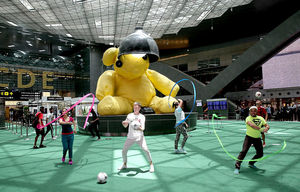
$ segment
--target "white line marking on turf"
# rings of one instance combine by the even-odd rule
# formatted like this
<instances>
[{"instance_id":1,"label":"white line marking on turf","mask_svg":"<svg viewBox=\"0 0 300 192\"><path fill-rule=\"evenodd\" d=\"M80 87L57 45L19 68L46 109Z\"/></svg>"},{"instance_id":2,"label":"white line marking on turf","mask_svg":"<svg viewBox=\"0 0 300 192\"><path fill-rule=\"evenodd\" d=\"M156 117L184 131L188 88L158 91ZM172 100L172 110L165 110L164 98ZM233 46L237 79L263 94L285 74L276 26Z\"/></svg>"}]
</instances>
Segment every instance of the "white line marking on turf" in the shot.
<instances>
[{"instance_id":1,"label":"white line marking on turf","mask_svg":"<svg viewBox=\"0 0 300 192\"><path fill-rule=\"evenodd\" d=\"M292 133L279 132L273 132L275 133L270 133L268 134L272 134L285 135L290 134Z\"/></svg>"}]
</instances>

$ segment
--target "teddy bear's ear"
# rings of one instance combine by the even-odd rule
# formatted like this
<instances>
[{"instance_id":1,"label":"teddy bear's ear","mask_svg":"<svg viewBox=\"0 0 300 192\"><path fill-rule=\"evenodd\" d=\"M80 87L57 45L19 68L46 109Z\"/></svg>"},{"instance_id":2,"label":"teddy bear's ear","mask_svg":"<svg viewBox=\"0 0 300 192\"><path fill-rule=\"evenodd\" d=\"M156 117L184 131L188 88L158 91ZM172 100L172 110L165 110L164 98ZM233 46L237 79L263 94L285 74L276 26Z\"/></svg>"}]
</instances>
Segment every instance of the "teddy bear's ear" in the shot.
<instances>
[{"instance_id":1,"label":"teddy bear's ear","mask_svg":"<svg viewBox=\"0 0 300 192\"><path fill-rule=\"evenodd\" d=\"M108 49L104 52L102 60L105 66L108 66L113 65L116 61L118 56L119 50L118 48L113 47Z\"/></svg>"}]
</instances>

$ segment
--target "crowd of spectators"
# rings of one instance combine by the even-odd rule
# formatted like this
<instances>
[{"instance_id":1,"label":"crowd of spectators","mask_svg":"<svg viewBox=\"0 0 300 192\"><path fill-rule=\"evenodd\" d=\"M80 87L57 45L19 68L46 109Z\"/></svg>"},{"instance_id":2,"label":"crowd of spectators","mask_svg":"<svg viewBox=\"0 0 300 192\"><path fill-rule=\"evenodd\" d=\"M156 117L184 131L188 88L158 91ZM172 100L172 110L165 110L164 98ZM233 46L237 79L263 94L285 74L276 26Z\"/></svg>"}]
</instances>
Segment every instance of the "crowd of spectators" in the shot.
<instances>
[{"instance_id":1,"label":"crowd of spectators","mask_svg":"<svg viewBox=\"0 0 300 192\"><path fill-rule=\"evenodd\" d=\"M264 103L263 101L263 106L267 112L268 114L268 119L270 120L289 121L300 121L300 104L297 105L295 102L285 103L281 103L280 105L274 106L269 103ZM253 105L255 105L255 101L243 101L239 103L238 104L235 110L236 114L236 119L238 120L240 119L245 120L249 114L249 108Z\"/></svg>"}]
</instances>

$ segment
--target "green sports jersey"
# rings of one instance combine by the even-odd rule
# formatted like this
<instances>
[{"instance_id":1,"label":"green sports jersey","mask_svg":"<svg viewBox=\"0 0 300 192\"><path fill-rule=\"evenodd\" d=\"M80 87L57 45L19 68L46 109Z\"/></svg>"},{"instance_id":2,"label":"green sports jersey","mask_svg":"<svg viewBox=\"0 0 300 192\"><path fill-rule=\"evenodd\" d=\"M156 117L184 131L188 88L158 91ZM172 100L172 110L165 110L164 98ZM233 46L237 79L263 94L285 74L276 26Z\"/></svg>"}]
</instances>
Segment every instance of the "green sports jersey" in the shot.
<instances>
[{"instance_id":1,"label":"green sports jersey","mask_svg":"<svg viewBox=\"0 0 300 192\"><path fill-rule=\"evenodd\" d=\"M258 130L253 128L247 124L248 121L250 121L259 127L262 128L262 126L266 125L266 122L263 117L259 116L254 117L250 116L249 115L246 119L245 123L246 123L246 129L247 127L246 135L247 135L254 138L260 138L261 133L262 132Z\"/></svg>"}]
</instances>

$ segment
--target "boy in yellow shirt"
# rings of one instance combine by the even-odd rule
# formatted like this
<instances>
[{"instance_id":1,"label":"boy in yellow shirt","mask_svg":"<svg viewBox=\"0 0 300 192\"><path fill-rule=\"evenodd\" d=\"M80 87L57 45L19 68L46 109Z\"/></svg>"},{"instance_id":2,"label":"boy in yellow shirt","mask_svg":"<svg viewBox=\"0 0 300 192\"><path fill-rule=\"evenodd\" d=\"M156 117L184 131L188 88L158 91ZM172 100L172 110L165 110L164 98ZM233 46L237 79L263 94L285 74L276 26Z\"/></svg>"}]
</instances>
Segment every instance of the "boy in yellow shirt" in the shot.
<instances>
[{"instance_id":1,"label":"boy in yellow shirt","mask_svg":"<svg viewBox=\"0 0 300 192\"><path fill-rule=\"evenodd\" d=\"M247 127L246 135L244 141L242 150L237 158L240 159L236 161L234 173L239 175L240 166L247 153L252 143L255 148L256 152L256 155L251 159L257 159L263 157L263 148L260 136L262 132L267 132L270 128L268 124L266 123L265 119L260 116L257 116L257 112L258 110L256 106L252 106L249 110L250 115L246 118L246 129ZM258 168L253 164L257 162L255 161L250 161L249 163L249 167L252 168ZM262 126L266 126L263 129Z\"/></svg>"}]
</instances>

